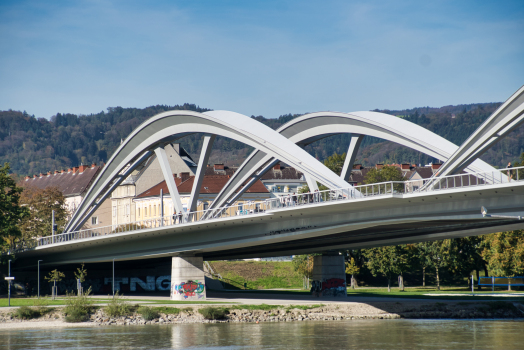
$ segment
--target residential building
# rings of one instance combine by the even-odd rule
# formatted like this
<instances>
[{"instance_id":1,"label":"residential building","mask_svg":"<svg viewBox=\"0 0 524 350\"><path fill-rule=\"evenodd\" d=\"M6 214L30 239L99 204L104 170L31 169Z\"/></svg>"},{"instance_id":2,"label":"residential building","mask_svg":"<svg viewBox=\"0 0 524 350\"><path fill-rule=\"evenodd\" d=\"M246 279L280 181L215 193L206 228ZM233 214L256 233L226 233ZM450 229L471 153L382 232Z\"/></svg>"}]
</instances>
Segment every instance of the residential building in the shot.
<instances>
[{"instance_id":1,"label":"residential building","mask_svg":"<svg viewBox=\"0 0 524 350\"><path fill-rule=\"evenodd\" d=\"M48 187L56 187L61 191L65 198L65 205L70 215L75 211L84 197L89 187L96 177L102 167L95 164L90 165L92 166L82 165L64 170L49 172L45 174L34 175L31 179L28 175L22 185L25 187L33 186L40 189L44 189ZM95 212L88 220L84 226L86 228L91 228L111 225L111 205L110 200L105 200Z\"/></svg>"}]
</instances>

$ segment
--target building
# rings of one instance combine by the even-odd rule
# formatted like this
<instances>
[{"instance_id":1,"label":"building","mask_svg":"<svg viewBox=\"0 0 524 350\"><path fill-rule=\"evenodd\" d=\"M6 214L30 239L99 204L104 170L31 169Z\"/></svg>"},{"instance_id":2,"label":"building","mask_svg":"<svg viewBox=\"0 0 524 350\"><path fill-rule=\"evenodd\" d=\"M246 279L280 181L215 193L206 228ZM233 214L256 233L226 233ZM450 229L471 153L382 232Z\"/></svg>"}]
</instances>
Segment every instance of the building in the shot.
<instances>
[{"instance_id":1,"label":"building","mask_svg":"<svg viewBox=\"0 0 524 350\"><path fill-rule=\"evenodd\" d=\"M279 163L274 166L274 167L261 177L261 181L270 192L272 197L288 196L288 194L299 193L300 190L307 185L304 174L294 168L283 166Z\"/></svg>"},{"instance_id":2,"label":"building","mask_svg":"<svg viewBox=\"0 0 524 350\"><path fill-rule=\"evenodd\" d=\"M160 190L163 194L164 216L171 216L174 212L174 207L171 199L169 195L169 190L165 181L163 181L157 185L140 194L134 199L136 211L135 213L137 220L147 220L160 218L161 214L161 209ZM220 175L204 175L197 205L197 211L202 211L207 209L209 205L216 197L223 187L230 180L230 175L226 175L226 171L221 163L218 165L219 171L225 172ZM245 209L259 207L259 204L270 198L270 193L260 180L252 185L235 203L233 211L241 211ZM186 213L195 177L184 173L179 175L173 174L184 210ZM214 171L214 167L210 167Z\"/></svg>"},{"instance_id":3,"label":"building","mask_svg":"<svg viewBox=\"0 0 524 350\"><path fill-rule=\"evenodd\" d=\"M24 179L23 186L26 187L33 186L40 189L44 189L48 187L56 187L61 191L65 198L65 204L70 216L74 212L84 197L89 187L96 177L102 167L95 164L90 165L92 166L82 165L64 170L49 172L45 174L34 175L32 178L28 176ZM111 205L110 200L105 200L85 224L85 228L92 228L111 225Z\"/></svg>"},{"instance_id":4,"label":"building","mask_svg":"<svg viewBox=\"0 0 524 350\"><path fill-rule=\"evenodd\" d=\"M390 166L396 166L400 169L406 181L412 181L419 180L419 181L410 183L412 190L416 190L423 185L423 180L431 178L435 174L442 164L439 163L431 164L427 166L417 166L413 164L404 163L402 164L393 164ZM373 167L363 167L362 164L355 164L348 182L352 185L356 186L365 184L365 178L368 172L372 169L381 169L385 164L377 164Z\"/></svg>"},{"instance_id":5,"label":"building","mask_svg":"<svg viewBox=\"0 0 524 350\"><path fill-rule=\"evenodd\" d=\"M145 163L144 167L132 174L127 178L115 189L111 195L111 221L113 226L118 226L123 224L130 223L140 220L136 215L136 202L133 200L140 194L164 181L164 177L158 160L154 154ZM194 175L197 165L186 151L178 144L169 144L164 147L171 169L174 174L184 174L184 176L189 176Z\"/></svg>"}]
</instances>

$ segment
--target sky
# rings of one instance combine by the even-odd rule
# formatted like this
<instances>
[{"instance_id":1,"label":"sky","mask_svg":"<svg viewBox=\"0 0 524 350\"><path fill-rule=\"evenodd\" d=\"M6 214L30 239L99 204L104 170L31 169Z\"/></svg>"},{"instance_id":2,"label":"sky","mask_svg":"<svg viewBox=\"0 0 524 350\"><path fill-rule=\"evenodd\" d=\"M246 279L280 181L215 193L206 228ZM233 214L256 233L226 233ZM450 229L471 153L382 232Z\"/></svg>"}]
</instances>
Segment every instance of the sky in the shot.
<instances>
[{"instance_id":1,"label":"sky","mask_svg":"<svg viewBox=\"0 0 524 350\"><path fill-rule=\"evenodd\" d=\"M274 118L283 114L328 111L346 112L377 109L400 109L426 106L437 107L460 104L504 101L524 83L524 1L419 1L285 1L154 1L96 1L48 1L0 0L0 110L24 110L37 117L49 118L57 113L92 114L115 106L141 108L158 104L169 105L193 103L203 107Z\"/></svg>"}]
</instances>

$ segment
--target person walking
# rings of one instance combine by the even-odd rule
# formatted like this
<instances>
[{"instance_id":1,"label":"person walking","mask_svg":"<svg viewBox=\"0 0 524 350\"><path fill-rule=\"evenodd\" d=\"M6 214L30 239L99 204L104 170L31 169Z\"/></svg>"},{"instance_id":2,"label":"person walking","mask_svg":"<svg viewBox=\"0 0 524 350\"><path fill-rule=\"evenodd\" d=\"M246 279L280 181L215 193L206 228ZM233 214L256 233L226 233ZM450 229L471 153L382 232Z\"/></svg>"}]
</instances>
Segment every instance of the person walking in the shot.
<instances>
[{"instance_id":1,"label":"person walking","mask_svg":"<svg viewBox=\"0 0 524 350\"><path fill-rule=\"evenodd\" d=\"M173 211L172 220L173 224L177 223L176 222L176 210Z\"/></svg>"},{"instance_id":2,"label":"person walking","mask_svg":"<svg viewBox=\"0 0 524 350\"><path fill-rule=\"evenodd\" d=\"M179 211L178 216L178 223L181 224L182 222L182 215L181 211Z\"/></svg>"},{"instance_id":3,"label":"person walking","mask_svg":"<svg viewBox=\"0 0 524 350\"><path fill-rule=\"evenodd\" d=\"M513 178L513 174L512 165L510 161L507 166L508 170L509 169L507 173L508 175L508 182L512 182L511 181Z\"/></svg>"},{"instance_id":4,"label":"person walking","mask_svg":"<svg viewBox=\"0 0 524 350\"><path fill-rule=\"evenodd\" d=\"M292 199L293 206L296 206L297 204L297 197L295 192L293 192Z\"/></svg>"}]
</instances>

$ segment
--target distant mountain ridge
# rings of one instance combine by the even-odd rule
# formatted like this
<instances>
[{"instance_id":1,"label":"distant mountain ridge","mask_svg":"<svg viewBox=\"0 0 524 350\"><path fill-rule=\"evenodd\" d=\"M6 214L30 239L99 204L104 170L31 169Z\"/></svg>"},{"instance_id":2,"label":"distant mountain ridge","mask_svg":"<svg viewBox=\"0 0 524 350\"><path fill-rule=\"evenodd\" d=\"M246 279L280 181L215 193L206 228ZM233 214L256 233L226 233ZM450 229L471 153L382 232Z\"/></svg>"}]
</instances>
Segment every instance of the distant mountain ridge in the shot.
<instances>
[{"instance_id":1,"label":"distant mountain ridge","mask_svg":"<svg viewBox=\"0 0 524 350\"><path fill-rule=\"evenodd\" d=\"M109 107L106 111L91 115L57 114L49 120L32 116L25 112L15 111L0 111L0 163L9 162L13 172L22 175L31 175L86 164L105 162L125 138L141 123L152 116L170 110L188 110L200 112L210 111L210 109L187 103L174 106L158 105L141 109L135 108ZM403 118L430 130L456 144L460 145L501 103L480 103L454 106L446 106L438 108L422 107L403 110L379 110L383 112ZM376 163L400 163L404 162L424 164L435 160L431 157L393 143L372 137L364 137L357 159L365 165L372 165ZM483 155L482 159L495 166L501 166L517 159L524 149L524 127L521 126ZM222 137L217 137L209 163L224 163L228 165L239 165L252 149L240 142ZM344 153L349 143L349 135L341 134L324 139L306 147L307 151L321 161L334 153ZM197 161L201 144L201 134L193 134L181 140L182 145ZM275 129L302 114L286 114L272 120L261 116L251 116L256 120Z\"/></svg>"}]
</instances>

